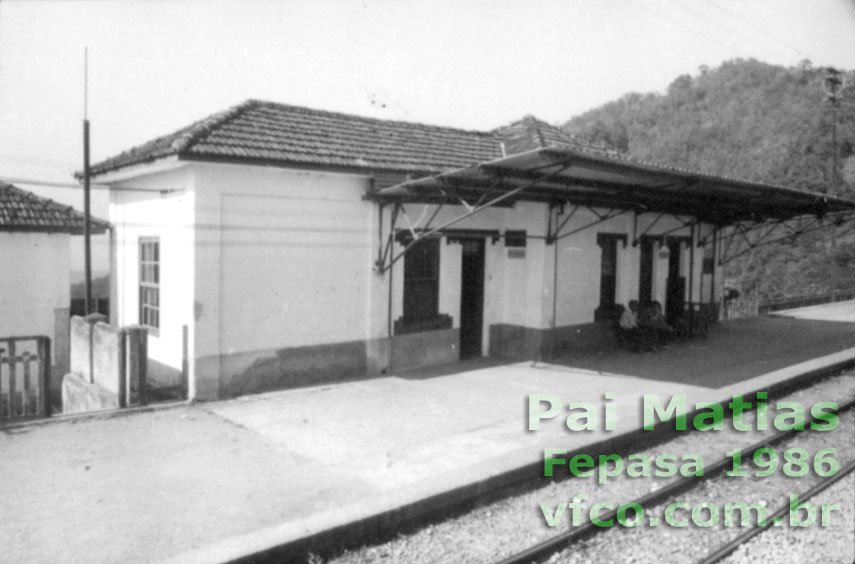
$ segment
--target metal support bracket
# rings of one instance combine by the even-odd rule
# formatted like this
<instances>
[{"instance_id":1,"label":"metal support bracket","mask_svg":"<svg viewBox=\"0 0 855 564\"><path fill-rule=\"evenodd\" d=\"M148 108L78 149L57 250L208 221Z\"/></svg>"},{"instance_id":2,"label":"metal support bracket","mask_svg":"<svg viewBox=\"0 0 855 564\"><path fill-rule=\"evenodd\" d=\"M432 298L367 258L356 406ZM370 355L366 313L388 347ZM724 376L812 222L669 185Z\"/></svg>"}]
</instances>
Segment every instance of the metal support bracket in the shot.
<instances>
[{"instance_id":1,"label":"metal support bracket","mask_svg":"<svg viewBox=\"0 0 855 564\"><path fill-rule=\"evenodd\" d=\"M637 247L642 237L646 236L661 219L665 215L665 212L660 212L655 219L641 234L637 234L637 213L636 215L636 219L634 227L634 235L632 243L632 247Z\"/></svg>"},{"instance_id":2,"label":"metal support bracket","mask_svg":"<svg viewBox=\"0 0 855 564\"><path fill-rule=\"evenodd\" d=\"M799 237L809 233L838 225L855 219L850 212L824 218L813 215L799 216L786 219L776 219L747 223L738 223L731 226L718 263L723 265L754 250L759 247L781 242L793 242ZM740 238L745 243L739 244L733 244ZM775 233L780 236L774 237Z\"/></svg>"},{"instance_id":3,"label":"metal support bracket","mask_svg":"<svg viewBox=\"0 0 855 564\"><path fill-rule=\"evenodd\" d=\"M595 212L594 212L598 219L592 222L566 233L558 235L555 239L556 241L575 234L619 216L628 211L629 210L619 210L609 209L605 215L601 215Z\"/></svg>"},{"instance_id":4,"label":"metal support bracket","mask_svg":"<svg viewBox=\"0 0 855 564\"><path fill-rule=\"evenodd\" d=\"M457 217L435 228L419 228L418 224L425 214L414 224L408 221L408 226L411 232L412 238L398 254L393 254L391 248L395 233L394 224L390 226L389 240L385 243L389 246L389 255L384 253L375 265L375 271L382 274L392 268L394 264L404 257L407 251L424 239L441 234L450 227L484 210L492 207L540 183L551 179L565 171L570 165L563 163L558 163L552 166L559 168L551 172L545 173L488 201L484 202L485 194L473 205L458 197L466 211ZM503 181L503 177L500 173L495 179L492 189L499 188ZM436 212L432 215L431 220L436 217Z\"/></svg>"},{"instance_id":5,"label":"metal support bracket","mask_svg":"<svg viewBox=\"0 0 855 564\"><path fill-rule=\"evenodd\" d=\"M550 212L550 225L547 231L546 244L550 245L556 242L560 238L559 236L562 230L572 218L578 210L580 206L578 205L574 205L568 214L563 219L559 225L558 222L558 216L564 214L565 204L561 203L555 219L556 225L554 231L551 227L552 219L552 215Z\"/></svg>"}]
</instances>

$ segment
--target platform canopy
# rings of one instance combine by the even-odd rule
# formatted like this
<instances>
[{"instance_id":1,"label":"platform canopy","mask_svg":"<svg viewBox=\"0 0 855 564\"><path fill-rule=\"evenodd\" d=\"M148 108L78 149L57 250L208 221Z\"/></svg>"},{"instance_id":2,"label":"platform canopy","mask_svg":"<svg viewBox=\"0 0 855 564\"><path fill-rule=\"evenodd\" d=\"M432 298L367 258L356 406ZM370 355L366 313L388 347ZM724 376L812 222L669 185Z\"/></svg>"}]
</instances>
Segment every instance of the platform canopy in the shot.
<instances>
[{"instance_id":1,"label":"platform canopy","mask_svg":"<svg viewBox=\"0 0 855 564\"><path fill-rule=\"evenodd\" d=\"M614 153L559 147L546 147L426 177L410 180L375 192L372 196L380 202L405 203L465 204L472 207L513 204L518 201L534 201L555 204L568 204L625 211L662 213L695 217L699 221L719 226L733 225L742 222L781 221L801 216L827 217L855 214L855 201L791 188L735 179L639 161Z\"/></svg>"}]
</instances>

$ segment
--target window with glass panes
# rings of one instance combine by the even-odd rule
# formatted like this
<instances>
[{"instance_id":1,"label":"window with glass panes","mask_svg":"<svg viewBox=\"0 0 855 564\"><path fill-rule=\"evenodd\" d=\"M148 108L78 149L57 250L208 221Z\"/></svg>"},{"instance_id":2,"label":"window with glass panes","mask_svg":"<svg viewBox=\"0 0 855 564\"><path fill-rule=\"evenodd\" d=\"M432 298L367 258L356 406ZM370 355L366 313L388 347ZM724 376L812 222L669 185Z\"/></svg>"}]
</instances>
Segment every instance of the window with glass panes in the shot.
<instances>
[{"instance_id":1,"label":"window with glass panes","mask_svg":"<svg viewBox=\"0 0 855 564\"><path fill-rule=\"evenodd\" d=\"M139 324L155 329L159 329L160 313L160 298L159 294L160 274L160 259L159 238L141 238L139 244L140 270L139 297Z\"/></svg>"}]
</instances>

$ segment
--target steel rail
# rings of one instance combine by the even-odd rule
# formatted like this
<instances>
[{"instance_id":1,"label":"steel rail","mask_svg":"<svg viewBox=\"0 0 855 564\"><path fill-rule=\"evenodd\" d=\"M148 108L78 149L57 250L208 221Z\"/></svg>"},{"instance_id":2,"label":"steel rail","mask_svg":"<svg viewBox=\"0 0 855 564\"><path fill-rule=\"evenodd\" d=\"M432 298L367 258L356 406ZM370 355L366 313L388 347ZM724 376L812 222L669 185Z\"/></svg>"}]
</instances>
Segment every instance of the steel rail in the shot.
<instances>
[{"instance_id":1,"label":"steel rail","mask_svg":"<svg viewBox=\"0 0 855 564\"><path fill-rule=\"evenodd\" d=\"M699 561L695 564L715 564L723 560L734 552L749 540L771 528L777 518L781 518L790 511L790 505L786 503L765 520L764 525L760 525L736 537ZM832 476L825 479L806 492L798 496L799 501L806 501L852 473L855 469L855 461L852 461Z\"/></svg>"},{"instance_id":2,"label":"steel rail","mask_svg":"<svg viewBox=\"0 0 855 564\"><path fill-rule=\"evenodd\" d=\"M527 564L544 560L561 550L583 539L609 529L611 527L599 527L589 521L584 524L535 544L520 552L501 560L496 564ZM733 460L730 456L726 456L705 470L703 476L692 476L679 479L658 490L635 499L627 503L635 503L646 509L661 504L676 495L692 489L704 482L720 474L732 466ZM741 449L740 455L746 461L758 449L776 444L803 431L794 429L779 432ZM617 518L617 508L599 516L600 522L606 522ZM855 406L855 399L838 406L838 414ZM806 429L816 419L808 416L804 421Z\"/></svg>"}]
</instances>

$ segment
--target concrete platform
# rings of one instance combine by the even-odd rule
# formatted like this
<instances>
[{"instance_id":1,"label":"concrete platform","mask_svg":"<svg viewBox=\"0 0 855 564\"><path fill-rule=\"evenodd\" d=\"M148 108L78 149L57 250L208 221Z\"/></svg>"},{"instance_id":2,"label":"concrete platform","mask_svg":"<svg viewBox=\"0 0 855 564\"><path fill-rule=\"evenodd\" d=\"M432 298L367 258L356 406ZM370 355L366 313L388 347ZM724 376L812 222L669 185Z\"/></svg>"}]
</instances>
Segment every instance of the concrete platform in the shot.
<instances>
[{"instance_id":1,"label":"concrete platform","mask_svg":"<svg viewBox=\"0 0 855 564\"><path fill-rule=\"evenodd\" d=\"M220 562L244 557L316 535L341 536L427 512L541 465L543 447L592 450L639 432L641 395L686 393L690 402L728 400L735 394L768 389L797 375L855 362L852 326L839 324L850 333L837 337L836 352L805 347L785 366L768 370L769 364L754 364L751 376L741 380L699 378L684 369L681 349L634 357L659 363L659 378L552 364L465 365L462 373L429 372L259 395L233 400L132 415L0 428L0 538L4 539L4 555L9 561L44 562ZM564 400L600 403L606 391L616 392L619 413L616 432L569 433L560 417L545 423L539 432L527 432L527 398L530 393L553 393ZM774 349L778 322L755 326L758 342L744 345L758 356L766 354L763 343ZM802 329L802 335L812 332L813 321L779 319ZM730 358L734 351L716 349L715 359Z\"/></svg>"},{"instance_id":2,"label":"concrete platform","mask_svg":"<svg viewBox=\"0 0 855 564\"><path fill-rule=\"evenodd\" d=\"M827 304L820 309L806 308L814 311L794 313L805 317L797 318L793 315L784 315L742 319L721 323L711 328L706 338L698 338L675 343L670 350L639 354L628 351L599 351L562 357L553 362L595 371L628 375L649 379L693 384L711 388L722 388L813 358L825 355L855 345L855 305L852 301L834 304Z\"/></svg>"},{"instance_id":3,"label":"concrete platform","mask_svg":"<svg viewBox=\"0 0 855 564\"><path fill-rule=\"evenodd\" d=\"M855 300L846 300L848 301L824 304L796 309L784 310L776 312L772 315L790 317L800 319L806 319L827 321L848 322L850 323L855 322Z\"/></svg>"}]
</instances>

